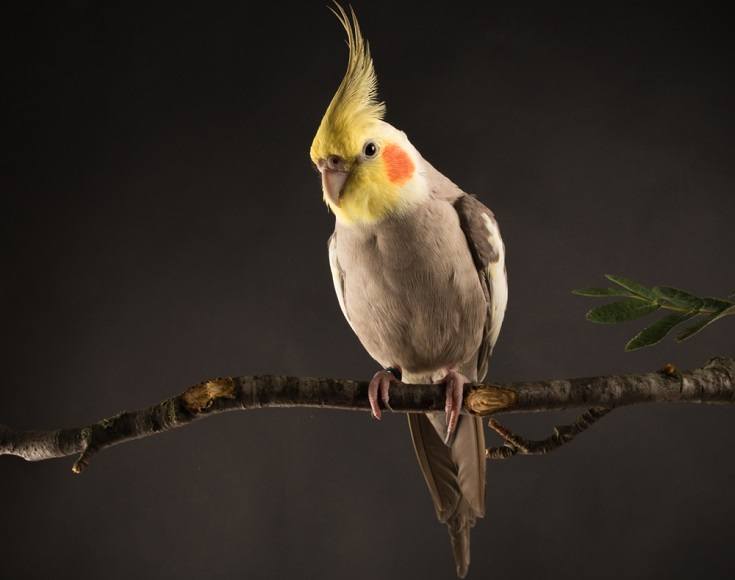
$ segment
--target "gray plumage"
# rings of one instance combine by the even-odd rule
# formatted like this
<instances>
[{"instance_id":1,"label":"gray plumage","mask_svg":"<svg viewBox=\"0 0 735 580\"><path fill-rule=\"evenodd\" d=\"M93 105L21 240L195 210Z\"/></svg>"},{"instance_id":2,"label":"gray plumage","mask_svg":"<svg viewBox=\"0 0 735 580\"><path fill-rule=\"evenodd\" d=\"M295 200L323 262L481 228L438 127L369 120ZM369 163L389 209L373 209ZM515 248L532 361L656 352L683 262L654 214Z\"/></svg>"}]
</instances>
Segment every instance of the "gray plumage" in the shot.
<instances>
[{"instance_id":1,"label":"gray plumage","mask_svg":"<svg viewBox=\"0 0 735 580\"><path fill-rule=\"evenodd\" d=\"M503 319L507 298L504 247L492 212L475 198L465 193L425 161L417 169L425 175L431 193L424 201L407 211L388 216L374 224L337 225L329 243L330 265L340 306L347 320L370 355L384 367L401 367L405 383L425 383L440 381L451 366L473 381L482 380ZM476 518L484 516L485 477L484 436L481 419L465 415L460 417L455 434L449 445L443 443L446 426L444 413L409 415L409 425L418 460L434 503L438 519L448 527L458 575L463 578L469 566L469 535Z\"/></svg>"}]
</instances>

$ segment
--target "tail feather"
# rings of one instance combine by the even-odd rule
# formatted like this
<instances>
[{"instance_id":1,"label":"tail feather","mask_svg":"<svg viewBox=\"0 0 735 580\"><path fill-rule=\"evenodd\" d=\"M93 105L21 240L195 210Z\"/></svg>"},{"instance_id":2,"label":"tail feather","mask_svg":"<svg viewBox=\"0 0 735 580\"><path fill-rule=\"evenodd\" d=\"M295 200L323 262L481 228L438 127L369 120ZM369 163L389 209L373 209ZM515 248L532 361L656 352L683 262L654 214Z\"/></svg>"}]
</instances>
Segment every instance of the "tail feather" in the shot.
<instances>
[{"instance_id":1,"label":"tail feather","mask_svg":"<svg viewBox=\"0 0 735 580\"><path fill-rule=\"evenodd\" d=\"M470 531L477 517L484 517L485 473L485 449L483 425L479 417L461 416L452 444L448 446L443 443L443 414L427 415L409 414L408 419L414 446L420 466L430 492L439 521L447 525L456 565L457 575L462 579L467 573L470 560Z\"/></svg>"},{"instance_id":2,"label":"tail feather","mask_svg":"<svg viewBox=\"0 0 735 580\"><path fill-rule=\"evenodd\" d=\"M465 578L469 569L470 559L470 532L471 528L474 524L476 518L468 504L462 501L456 513L446 522L450 538L451 545L455 561L456 571L458 578Z\"/></svg>"}]
</instances>

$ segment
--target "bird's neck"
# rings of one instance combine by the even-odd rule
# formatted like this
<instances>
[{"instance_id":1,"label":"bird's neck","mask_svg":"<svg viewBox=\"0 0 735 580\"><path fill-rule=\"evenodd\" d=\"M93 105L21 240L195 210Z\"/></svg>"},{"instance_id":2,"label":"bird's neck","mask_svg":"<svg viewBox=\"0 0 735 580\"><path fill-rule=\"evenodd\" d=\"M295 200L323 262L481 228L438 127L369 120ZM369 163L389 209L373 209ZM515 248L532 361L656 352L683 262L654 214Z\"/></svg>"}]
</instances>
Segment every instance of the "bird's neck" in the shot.
<instances>
[{"instance_id":1,"label":"bird's neck","mask_svg":"<svg viewBox=\"0 0 735 580\"><path fill-rule=\"evenodd\" d=\"M369 228L378 225L387 220L400 219L410 214L429 200L431 195L427 180L423 171L416 171L411 178L399 186L387 186L372 182L366 182L353 190L349 198L345 199L339 208L333 208L338 224L344 227Z\"/></svg>"}]
</instances>

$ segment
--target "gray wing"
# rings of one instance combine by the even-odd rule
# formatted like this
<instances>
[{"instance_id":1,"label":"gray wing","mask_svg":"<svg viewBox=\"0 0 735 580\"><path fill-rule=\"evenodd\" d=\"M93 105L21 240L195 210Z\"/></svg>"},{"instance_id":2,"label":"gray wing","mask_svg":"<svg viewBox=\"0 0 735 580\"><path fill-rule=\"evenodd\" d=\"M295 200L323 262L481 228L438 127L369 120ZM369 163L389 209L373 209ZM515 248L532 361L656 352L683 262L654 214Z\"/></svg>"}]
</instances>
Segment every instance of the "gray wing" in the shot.
<instances>
[{"instance_id":1,"label":"gray wing","mask_svg":"<svg viewBox=\"0 0 735 580\"><path fill-rule=\"evenodd\" d=\"M352 324L347 313L344 290L344 273L339 264L337 259L336 240L336 230L330 237L328 241L328 246L329 262L335 290L340 308L345 318L352 328Z\"/></svg>"},{"instance_id":2,"label":"gray wing","mask_svg":"<svg viewBox=\"0 0 735 580\"><path fill-rule=\"evenodd\" d=\"M481 343L478 354L478 381L482 381L486 374L490 355L497 340L504 317L508 298L507 277L505 263L505 249L497 222L492 211L473 196L465 194L457 197L453 204L458 214L460 225L464 233L487 299L488 311Z\"/></svg>"}]
</instances>

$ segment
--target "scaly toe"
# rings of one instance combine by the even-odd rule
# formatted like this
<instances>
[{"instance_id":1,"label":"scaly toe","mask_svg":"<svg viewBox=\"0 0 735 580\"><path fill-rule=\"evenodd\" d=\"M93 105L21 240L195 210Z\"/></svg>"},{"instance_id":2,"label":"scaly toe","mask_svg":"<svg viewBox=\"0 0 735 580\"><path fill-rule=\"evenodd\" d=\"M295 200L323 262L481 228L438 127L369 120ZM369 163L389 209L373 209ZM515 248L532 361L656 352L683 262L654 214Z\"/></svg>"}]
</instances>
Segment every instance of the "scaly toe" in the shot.
<instances>
[{"instance_id":1,"label":"scaly toe","mask_svg":"<svg viewBox=\"0 0 735 580\"><path fill-rule=\"evenodd\" d=\"M470 382L464 375L454 370L449 370L444 380L446 384L446 399L445 408L447 429L445 440L445 445L449 442L458 422L463 404L463 395L464 385Z\"/></svg>"},{"instance_id":2,"label":"scaly toe","mask_svg":"<svg viewBox=\"0 0 735 580\"><path fill-rule=\"evenodd\" d=\"M389 403L389 392L391 383L400 381L388 370L379 370L372 378L369 384L368 391L368 396L371 408L372 415L375 419L380 420L382 416L379 401L382 401L386 408L392 410Z\"/></svg>"}]
</instances>

